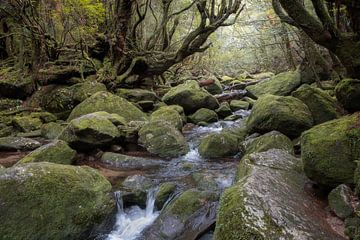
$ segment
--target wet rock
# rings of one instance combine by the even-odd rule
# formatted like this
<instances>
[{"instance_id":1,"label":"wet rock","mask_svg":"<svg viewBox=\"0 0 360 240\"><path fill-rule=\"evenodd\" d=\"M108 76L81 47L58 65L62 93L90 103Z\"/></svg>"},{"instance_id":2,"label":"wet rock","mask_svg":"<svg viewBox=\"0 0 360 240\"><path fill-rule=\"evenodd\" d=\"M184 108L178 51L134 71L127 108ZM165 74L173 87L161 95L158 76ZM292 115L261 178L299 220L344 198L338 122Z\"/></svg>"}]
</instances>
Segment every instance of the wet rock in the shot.
<instances>
[{"instance_id":1,"label":"wet rock","mask_svg":"<svg viewBox=\"0 0 360 240\"><path fill-rule=\"evenodd\" d=\"M298 99L291 97L285 97L266 94L258 99L247 121L247 125L250 133L258 132L263 133L269 132L275 130L280 132L291 138L297 138L304 131L312 127L313 121L311 113L306 105Z\"/></svg>"},{"instance_id":2,"label":"wet rock","mask_svg":"<svg viewBox=\"0 0 360 240\"><path fill-rule=\"evenodd\" d=\"M245 89L253 95L257 97L259 97L265 94L270 94L280 96L285 96L290 95L292 91L299 87L301 83L301 79L300 74L298 71L289 71L291 72L287 72L281 73L269 79L270 80L263 81L255 85L249 86Z\"/></svg>"},{"instance_id":3,"label":"wet rock","mask_svg":"<svg viewBox=\"0 0 360 240\"><path fill-rule=\"evenodd\" d=\"M186 113L193 113L197 110L201 108L207 108L213 110L217 109L219 106L218 100L206 91L207 90L202 89L196 81L188 81L185 83L172 88L168 93L166 93L162 99L166 104L172 104L179 105L183 107Z\"/></svg>"},{"instance_id":4,"label":"wet rock","mask_svg":"<svg viewBox=\"0 0 360 240\"><path fill-rule=\"evenodd\" d=\"M217 201L217 197L214 193L200 191L192 189L186 191L167 205L160 215L155 221L153 225L146 229L139 239L144 240L166 240L164 239L194 240L205 230L209 228L215 222Z\"/></svg>"},{"instance_id":5,"label":"wet rock","mask_svg":"<svg viewBox=\"0 0 360 240\"><path fill-rule=\"evenodd\" d=\"M46 138L47 139L56 139L61 133L65 127L59 123L56 123L52 122L50 123L49 123L42 125L41 129L41 133L42 137Z\"/></svg>"},{"instance_id":6,"label":"wet rock","mask_svg":"<svg viewBox=\"0 0 360 240\"><path fill-rule=\"evenodd\" d=\"M154 182L150 179L146 177L139 175L134 175L126 178L123 182L121 186L121 189L123 200L125 207L129 206L133 206L136 205L145 208L146 206L147 195L147 191L152 187L154 186Z\"/></svg>"},{"instance_id":7,"label":"wet rock","mask_svg":"<svg viewBox=\"0 0 360 240\"><path fill-rule=\"evenodd\" d=\"M339 107L335 99L332 98L329 94L322 90L318 88L312 87L306 84L298 89L292 93L292 96L297 98L304 102L308 107L313 117L315 124L318 124L338 118L341 114L337 110Z\"/></svg>"},{"instance_id":8,"label":"wet rock","mask_svg":"<svg viewBox=\"0 0 360 240\"><path fill-rule=\"evenodd\" d=\"M107 152L103 154L101 158L101 162L102 162L110 166L110 167L119 169L124 170L147 170L151 169L158 168L164 164L164 162L160 160L155 160L137 157L134 157L126 155L109 152Z\"/></svg>"},{"instance_id":9,"label":"wet rock","mask_svg":"<svg viewBox=\"0 0 360 240\"><path fill-rule=\"evenodd\" d=\"M162 183L159 188L158 192L156 193L155 200L155 205L158 210L161 210L170 197L174 194L177 186L176 183L170 182L166 182L168 183Z\"/></svg>"},{"instance_id":10,"label":"wet rock","mask_svg":"<svg viewBox=\"0 0 360 240\"><path fill-rule=\"evenodd\" d=\"M304 175L299 171L294 170L301 161L283 150L273 149L266 152L251 154L247 158L242 160L238 170L237 183L229 189L227 189L221 198L214 239L217 240L226 240L271 239L326 239L330 240L343 238L334 231L323 216L326 214L322 206L314 201L313 197L304 191L304 185L308 181Z\"/></svg>"},{"instance_id":11,"label":"wet rock","mask_svg":"<svg viewBox=\"0 0 360 240\"><path fill-rule=\"evenodd\" d=\"M76 155L76 151L75 151L68 146L66 142L60 140L56 140L51 143L50 143L38 148L20 160L17 164L22 164L36 162L48 162L60 164L66 164L71 165L73 160Z\"/></svg>"},{"instance_id":12,"label":"wet rock","mask_svg":"<svg viewBox=\"0 0 360 240\"><path fill-rule=\"evenodd\" d=\"M250 104L248 102L240 100L233 100L230 102L230 106L232 110L233 111L235 112L239 110L248 110L250 106Z\"/></svg>"},{"instance_id":13,"label":"wet rock","mask_svg":"<svg viewBox=\"0 0 360 240\"><path fill-rule=\"evenodd\" d=\"M218 114L218 116L221 118L225 118L231 115L232 115L232 111L228 102L222 102L219 107L219 108L214 111Z\"/></svg>"},{"instance_id":14,"label":"wet rock","mask_svg":"<svg viewBox=\"0 0 360 240\"><path fill-rule=\"evenodd\" d=\"M190 116L189 117L190 122L194 123L195 124L199 124L200 122L207 123L217 122L218 120L218 116L216 112L209 109L203 108L200 109L195 112L195 113Z\"/></svg>"},{"instance_id":15,"label":"wet rock","mask_svg":"<svg viewBox=\"0 0 360 240\"><path fill-rule=\"evenodd\" d=\"M1 218L0 233L3 239L21 240L24 239L86 239L88 234L94 225L99 224L112 212L115 207L114 199L110 195L111 185L106 179L95 170L88 167L77 167L65 165L49 163L31 163L5 169L4 171L0 171L0 200L1 204L0 211Z\"/></svg>"},{"instance_id":16,"label":"wet rock","mask_svg":"<svg viewBox=\"0 0 360 240\"><path fill-rule=\"evenodd\" d=\"M218 79L214 79L214 82L211 84L204 87L209 93L215 95L217 94L221 94L223 92L223 88L220 81Z\"/></svg>"},{"instance_id":17,"label":"wet rock","mask_svg":"<svg viewBox=\"0 0 360 240\"><path fill-rule=\"evenodd\" d=\"M150 121L164 121L166 122L180 131L182 130L183 125L183 121L182 116L179 114L180 113L173 108L169 107L165 106L167 107L162 107L158 110L152 113L150 119Z\"/></svg>"},{"instance_id":18,"label":"wet rock","mask_svg":"<svg viewBox=\"0 0 360 240\"><path fill-rule=\"evenodd\" d=\"M118 128L114 124L111 120L117 121L117 119L114 120L108 117L112 114L108 114L108 116L103 115L104 112L95 112L75 119L71 121L68 125L61 133L58 138L68 143L72 148L82 150L88 150L94 148L94 147L103 145L107 143L111 143L114 139L119 138L121 134ZM121 119L123 118L117 116Z\"/></svg>"},{"instance_id":19,"label":"wet rock","mask_svg":"<svg viewBox=\"0 0 360 240\"><path fill-rule=\"evenodd\" d=\"M0 99L0 111L9 109L14 108L15 108L22 105L22 101L17 99L13 99L4 98Z\"/></svg>"},{"instance_id":20,"label":"wet rock","mask_svg":"<svg viewBox=\"0 0 360 240\"><path fill-rule=\"evenodd\" d=\"M351 112L353 112L360 111L360 80L354 79L344 79L337 85L335 90L337 99L343 105L345 109Z\"/></svg>"},{"instance_id":21,"label":"wet rock","mask_svg":"<svg viewBox=\"0 0 360 240\"><path fill-rule=\"evenodd\" d=\"M98 92L93 95L75 107L69 116L68 121L70 121L74 119L87 114L101 111L105 111L105 112L117 114L122 117L127 121L138 121L136 120L142 121L147 119L147 115L132 104L126 100L122 98L107 92Z\"/></svg>"},{"instance_id":22,"label":"wet rock","mask_svg":"<svg viewBox=\"0 0 360 240\"><path fill-rule=\"evenodd\" d=\"M335 187L343 183L350 184L354 182L354 173L356 166L356 161L358 161L360 154L360 128L358 124L359 114L356 114L347 116L318 125L303 133L301 140L302 152L302 157L304 165L304 170L307 176L314 181L324 186Z\"/></svg>"},{"instance_id":23,"label":"wet rock","mask_svg":"<svg viewBox=\"0 0 360 240\"><path fill-rule=\"evenodd\" d=\"M345 184L341 184L330 192L328 198L330 209L339 217L343 219L347 218L348 217L354 213L354 210L352 206L351 200L353 193L352 195L352 190L346 185Z\"/></svg>"},{"instance_id":24,"label":"wet rock","mask_svg":"<svg viewBox=\"0 0 360 240\"><path fill-rule=\"evenodd\" d=\"M154 102L158 100L158 99L157 95L153 92L148 90L142 89L129 89L121 88L116 90L116 95L117 95L128 100L129 101L133 102L148 101Z\"/></svg>"},{"instance_id":25,"label":"wet rock","mask_svg":"<svg viewBox=\"0 0 360 240\"><path fill-rule=\"evenodd\" d=\"M238 143L238 138L234 135L225 131L224 131L220 133L214 133L209 135L202 139L199 148L199 152L202 157L209 158L218 158L222 157L233 156L239 152Z\"/></svg>"},{"instance_id":26,"label":"wet rock","mask_svg":"<svg viewBox=\"0 0 360 240\"><path fill-rule=\"evenodd\" d=\"M30 116L15 116L13 120L13 125L21 131L24 132L29 132L31 131L40 129L42 125L42 121L38 118L34 118Z\"/></svg>"},{"instance_id":27,"label":"wet rock","mask_svg":"<svg viewBox=\"0 0 360 240\"><path fill-rule=\"evenodd\" d=\"M250 154L254 153L265 152L271 149L279 149L283 150L288 153L294 155L294 149L292 141L286 136L285 135L281 133L276 131L273 131L258 137L249 139L242 144L245 150L245 154Z\"/></svg>"},{"instance_id":28,"label":"wet rock","mask_svg":"<svg viewBox=\"0 0 360 240\"><path fill-rule=\"evenodd\" d=\"M35 149L41 146L41 143L35 140L29 138L17 137L3 137L5 138L0 138L0 151L18 151L16 150L25 151L30 151Z\"/></svg>"},{"instance_id":29,"label":"wet rock","mask_svg":"<svg viewBox=\"0 0 360 240\"><path fill-rule=\"evenodd\" d=\"M185 155L189 150L189 147L184 137L181 132L174 127L167 123L163 121L158 121L154 122L150 122L146 124L140 129L139 134L139 142L151 153L155 154L159 156L168 158L177 157L181 155Z\"/></svg>"}]
</instances>

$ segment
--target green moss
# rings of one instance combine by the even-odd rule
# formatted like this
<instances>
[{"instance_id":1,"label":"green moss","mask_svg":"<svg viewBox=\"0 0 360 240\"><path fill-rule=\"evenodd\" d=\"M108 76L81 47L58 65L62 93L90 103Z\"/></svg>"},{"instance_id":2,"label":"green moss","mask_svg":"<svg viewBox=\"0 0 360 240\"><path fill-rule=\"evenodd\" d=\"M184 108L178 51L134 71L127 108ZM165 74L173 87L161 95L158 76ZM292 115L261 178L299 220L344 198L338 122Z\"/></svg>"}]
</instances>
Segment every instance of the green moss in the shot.
<instances>
[{"instance_id":1,"label":"green moss","mask_svg":"<svg viewBox=\"0 0 360 240\"><path fill-rule=\"evenodd\" d=\"M73 160L76 154L76 151L75 151L68 146L65 142L60 140L57 140L53 142L43 146L35 150L20 160L17 164L22 164L34 162L49 162L61 164L72 164L72 160Z\"/></svg>"},{"instance_id":2,"label":"green moss","mask_svg":"<svg viewBox=\"0 0 360 240\"><path fill-rule=\"evenodd\" d=\"M5 99L0 99L0 111L12 108L15 108L21 105L22 103L22 101L17 99L11 99L3 98Z\"/></svg>"},{"instance_id":3,"label":"green moss","mask_svg":"<svg viewBox=\"0 0 360 240\"><path fill-rule=\"evenodd\" d=\"M232 156L239 152L238 143L238 138L234 135L225 131L222 131L224 132L211 134L202 139L199 147L199 151L200 155L206 158L218 158L223 157Z\"/></svg>"},{"instance_id":4,"label":"green moss","mask_svg":"<svg viewBox=\"0 0 360 240\"><path fill-rule=\"evenodd\" d=\"M104 84L96 82L97 81L86 81L88 82L80 83L79 83L67 88L72 92L72 97L73 99L76 103L80 103L94 94L98 92L105 91L107 90L106 86Z\"/></svg>"},{"instance_id":5,"label":"green moss","mask_svg":"<svg viewBox=\"0 0 360 240\"><path fill-rule=\"evenodd\" d=\"M183 126L183 120L181 116L178 111L174 110L173 108L167 107L163 107L158 110L152 113L150 119L152 121L164 121L181 131L181 130Z\"/></svg>"},{"instance_id":6,"label":"green moss","mask_svg":"<svg viewBox=\"0 0 360 240\"><path fill-rule=\"evenodd\" d=\"M155 204L158 210L162 209L162 208L171 195L175 192L176 188L176 183L168 182L160 185L159 190L156 195L155 198Z\"/></svg>"},{"instance_id":7,"label":"green moss","mask_svg":"<svg viewBox=\"0 0 360 240\"><path fill-rule=\"evenodd\" d=\"M54 139L58 137L65 127L58 123L51 122L51 123L46 124L42 125L41 129L41 133L42 137L46 138L47 139Z\"/></svg>"},{"instance_id":8,"label":"green moss","mask_svg":"<svg viewBox=\"0 0 360 240\"><path fill-rule=\"evenodd\" d=\"M198 110L195 113L190 116L189 115L189 120L193 123L198 124L201 122L208 123L217 122L218 120L218 116L216 112L206 108L202 108Z\"/></svg>"},{"instance_id":9,"label":"green moss","mask_svg":"<svg viewBox=\"0 0 360 240\"><path fill-rule=\"evenodd\" d=\"M335 90L337 99L339 100L344 107L346 109L351 112L359 111L360 109L360 80L354 79L344 79L337 85Z\"/></svg>"},{"instance_id":10,"label":"green moss","mask_svg":"<svg viewBox=\"0 0 360 240\"><path fill-rule=\"evenodd\" d=\"M233 100L230 102L230 106L232 110L233 111L235 111L233 112L240 110L248 110L250 106L250 104L248 102L240 100Z\"/></svg>"},{"instance_id":11,"label":"green moss","mask_svg":"<svg viewBox=\"0 0 360 240\"><path fill-rule=\"evenodd\" d=\"M0 226L0 232L2 239L17 240L27 239L31 240L48 239L60 240L65 239L85 239L88 231L95 225L101 223L104 218L113 211L115 206L114 202L110 196L111 186L109 182L95 170L88 167L77 167L47 163L32 163L10 168L0 172L0 200L2 204L0 208L0 214L2 217L2 222Z\"/></svg>"},{"instance_id":12,"label":"green moss","mask_svg":"<svg viewBox=\"0 0 360 240\"><path fill-rule=\"evenodd\" d=\"M228 116L232 115L232 111L228 102L222 102L219 107L219 108L214 111L218 114L219 117L224 118L228 117Z\"/></svg>"},{"instance_id":13,"label":"green moss","mask_svg":"<svg viewBox=\"0 0 360 240\"><path fill-rule=\"evenodd\" d=\"M23 132L29 132L31 131L40 129L42 125L42 121L38 118L34 118L30 116L17 116L13 118L13 125Z\"/></svg>"},{"instance_id":14,"label":"green moss","mask_svg":"<svg viewBox=\"0 0 360 240\"><path fill-rule=\"evenodd\" d=\"M116 95L117 95L128 100L132 102L147 101L151 101L153 102L158 100L158 99L157 95L153 92L148 90L142 89L129 89L121 88L116 90Z\"/></svg>"}]
</instances>

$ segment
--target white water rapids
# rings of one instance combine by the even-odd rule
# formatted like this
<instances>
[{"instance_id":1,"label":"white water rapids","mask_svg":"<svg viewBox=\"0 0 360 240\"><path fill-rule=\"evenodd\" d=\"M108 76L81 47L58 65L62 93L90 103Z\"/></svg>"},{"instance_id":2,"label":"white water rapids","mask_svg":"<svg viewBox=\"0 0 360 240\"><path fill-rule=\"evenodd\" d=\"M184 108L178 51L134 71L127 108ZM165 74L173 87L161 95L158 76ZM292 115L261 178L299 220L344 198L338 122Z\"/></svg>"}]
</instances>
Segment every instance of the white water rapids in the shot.
<instances>
[{"instance_id":1,"label":"white water rapids","mask_svg":"<svg viewBox=\"0 0 360 240\"><path fill-rule=\"evenodd\" d=\"M116 223L114 229L108 236L105 240L135 240L139 235L145 228L153 223L158 216L159 212L155 210L155 198L156 190L152 189L148 191L147 198L146 209L142 209L137 206L133 206L129 208L124 210L122 197L120 192L116 192L115 195L116 196L118 212L116 218Z\"/></svg>"}]
</instances>

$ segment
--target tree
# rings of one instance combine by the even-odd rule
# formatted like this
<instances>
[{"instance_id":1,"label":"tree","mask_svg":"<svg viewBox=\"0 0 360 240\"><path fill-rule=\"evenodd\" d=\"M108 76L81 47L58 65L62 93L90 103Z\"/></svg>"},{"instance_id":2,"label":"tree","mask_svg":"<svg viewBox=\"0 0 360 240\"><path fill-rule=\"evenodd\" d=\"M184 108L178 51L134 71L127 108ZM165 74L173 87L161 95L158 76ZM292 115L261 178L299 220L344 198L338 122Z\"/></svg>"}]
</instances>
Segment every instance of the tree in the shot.
<instances>
[{"instance_id":1,"label":"tree","mask_svg":"<svg viewBox=\"0 0 360 240\"><path fill-rule=\"evenodd\" d=\"M301 0L272 0L274 8L281 20L302 30L316 43L328 49L338 57L346 69L348 77L360 78L360 6L360 2L356 0L328 0L327 3L333 3L335 2L346 8L350 21L350 32L343 29L340 24L336 24L336 22L330 13L323 0L311 0L317 16L314 16L306 9Z\"/></svg>"},{"instance_id":2,"label":"tree","mask_svg":"<svg viewBox=\"0 0 360 240\"><path fill-rule=\"evenodd\" d=\"M174 65L181 62L189 56L206 51L210 47L210 43L207 43L208 37L219 28L235 24L236 20L243 8L240 0L199 0L187 1L163 0L159 1L149 0L139 0L135 1L123 0L117 0L114 5L110 5L110 16L115 16L110 33L107 39L111 39L110 44L110 52L112 55L112 62L116 69L117 78L116 83L120 84L129 77L135 75L140 79L161 75L167 70ZM181 27L181 21L188 25L186 31L180 31ZM144 34L144 27L151 34ZM196 22L196 26L192 27Z\"/></svg>"}]
</instances>

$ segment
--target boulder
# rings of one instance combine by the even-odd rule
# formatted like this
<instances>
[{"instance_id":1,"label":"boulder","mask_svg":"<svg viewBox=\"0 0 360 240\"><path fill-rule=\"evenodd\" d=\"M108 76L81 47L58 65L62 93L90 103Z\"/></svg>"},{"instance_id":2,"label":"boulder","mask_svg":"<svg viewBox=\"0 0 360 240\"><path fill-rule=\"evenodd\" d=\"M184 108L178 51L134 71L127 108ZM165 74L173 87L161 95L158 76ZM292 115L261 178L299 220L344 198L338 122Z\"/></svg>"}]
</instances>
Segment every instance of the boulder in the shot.
<instances>
[{"instance_id":1,"label":"boulder","mask_svg":"<svg viewBox=\"0 0 360 240\"><path fill-rule=\"evenodd\" d=\"M74 100L73 95L74 94L72 90L65 86L49 86L41 90L40 90L34 94L32 98L36 98L31 101L40 101L39 105L47 111L52 113L61 119L66 119L69 115L76 104ZM36 100L37 97L41 100ZM37 103L32 103L35 104Z\"/></svg>"},{"instance_id":2,"label":"boulder","mask_svg":"<svg viewBox=\"0 0 360 240\"><path fill-rule=\"evenodd\" d=\"M183 107L186 113L193 113L197 110L201 108L207 108L213 110L217 109L219 106L217 99L205 90L200 87L196 81L188 81L185 83L177 86L170 89L170 91L165 94L162 99L165 103L170 105L172 104L179 105Z\"/></svg>"},{"instance_id":3,"label":"boulder","mask_svg":"<svg viewBox=\"0 0 360 240\"><path fill-rule=\"evenodd\" d=\"M51 143L45 145L36 149L20 160L17 164L23 164L35 162L48 162L60 164L66 164L71 165L73 160L76 155L76 151L75 151L68 146L66 142L60 140L56 140Z\"/></svg>"},{"instance_id":4,"label":"boulder","mask_svg":"<svg viewBox=\"0 0 360 240\"><path fill-rule=\"evenodd\" d=\"M168 158L177 157L181 155L185 155L189 150L189 147L184 137L180 131L168 123L164 121L156 121L154 122L150 122L146 124L140 129L139 133L139 142L151 153L155 154L159 156Z\"/></svg>"},{"instance_id":5,"label":"boulder","mask_svg":"<svg viewBox=\"0 0 360 240\"><path fill-rule=\"evenodd\" d=\"M266 94L258 99L254 106L252 111L247 121L247 125L250 133L266 133L275 130L280 132L291 138L297 138L304 131L308 129L313 125L313 121L311 113L308 108L303 102L296 98L288 96L288 97L277 96Z\"/></svg>"},{"instance_id":6,"label":"boulder","mask_svg":"<svg viewBox=\"0 0 360 240\"><path fill-rule=\"evenodd\" d=\"M225 191L221 198L216 227L214 236L214 240L237 240L260 239L292 239L296 240L311 239L344 239L335 232L327 221L323 216L327 214L322 205L315 200L312 195L304 191L304 186L308 180L301 172L295 170L301 161L288 153L278 149L273 149L266 152L251 154L241 161L238 172L237 183Z\"/></svg>"},{"instance_id":7,"label":"boulder","mask_svg":"<svg viewBox=\"0 0 360 240\"><path fill-rule=\"evenodd\" d=\"M360 80L354 79L344 79L337 85L335 90L338 101L343 105L345 109L351 112L353 112L360 111Z\"/></svg>"},{"instance_id":8,"label":"boulder","mask_svg":"<svg viewBox=\"0 0 360 240\"><path fill-rule=\"evenodd\" d=\"M16 166L0 171L0 213L1 217L0 234L3 239L21 240L26 239L32 240L43 239L52 239L56 240L67 239L87 239L88 234L94 226L101 223L115 208L115 204L110 194L111 188L111 184L101 175L94 169L87 167L78 167L42 162L44 163L32 163Z\"/></svg>"},{"instance_id":9,"label":"boulder","mask_svg":"<svg viewBox=\"0 0 360 240\"><path fill-rule=\"evenodd\" d=\"M232 111L228 102L222 102L219 107L219 108L214 111L218 114L218 116L221 118L225 118L231 115L232 115Z\"/></svg>"},{"instance_id":10,"label":"boulder","mask_svg":"<svg viewBox=\"0 0 360 240\"><path fill-rule=\"evenodd\" d=\"M266 80L254 85L246 87L246 90L256 97L259 97L265 94L270 94L280 96L285 96L290 95L292 91L293 91L301 85L301 81L300 74L298 71L289 71L291 72L287 72L281 73L273 77L268 80Z\"/></svg>"},{"instance_id":11,"label":"boulder","mask_svg":"<svg viewBox=\"0 0 360 240\"><path fill-rule=\"evenodd\" d=\"M195 124L199 124L200 122L207 123L217 122L218 120L218 116L216 112L212 110L206 108L202 108L198 110L195 113L188 117L190 121L191 122Z\"/></svg>"},{"instance_id":12,"label":"boulder","mask_svg":"<svg viewBox=\"0 0 360 240\"><path fill-rule=\"evenodd\" d=\"M24 132L28 132L40 129L42 125L42 121L38 118L35 118L31 116L15 116L13 119L13 125L21 131Z\"/></svg>"},{"instance_id":13,"label":"boulder","mask_svg":"<svg viewBox=\"0 0 360 240\"><path fill-rule=\"evenodd\" d=\"M32 94L35 89L34 81L33 81L32 77L28 76L22 76L17 72L2 70L0 74L0 98L12 98L25 100L28 96Z\"/></svg>"},{"instance_id":14,"label":"boulder","mask_svg":"<svg viewBox=\"0 0 360 240\"><path fill-rule=\"evenodd\" d=\"M182 239L195 240L205 230L215 223L217 200L216 194L207 192L190 189L181 194L181 195L169 203L163 210L160 215L150 227L146 229L139 239L144 240L155 240L178 239Z\"/></svg>"},{"instance_id":15,"label":"boulder","mask_svg":"<svg viewBox=\"0 0 360 240\"><path fill-rule=\"evenodd\" d=\"M107 90L106 86L104 84L94 81L87 81L85 82L76 84L69 87L68 88L72 94L72 98L76 104L80 103L88 98L94 94L98 92L105 91Z\"/></svg>"},{"instance_id":16,"label":"boulder","mask_svg":"<svg viewBox=\"0 0 360 240\"><path fill-rule=\"evenodd\" d=\"M242 144L245 150L245 154L250 154L254 153L265 152L271 149L280 149L290 154L294 155L294 149L292 141L286 136L285 135L281 133L276 131L272 131L261 136L244 141Z\"/></svg>"},{"instance_id":17,"label":"boulder","mask_svg":"<svg viewBox=\"0 0 360 240\"><path fill-rule=\"evenodd\" d=\"M164 121L166 122L177 129L181 131L183 126L183 119L179 112L174 109L175 108L167 107L161 107L160 109L152 113L150 119L152 121Z\"/></svg>"},{"instance_id":18,"label":"boulder","mask_svg":"<svg viewBox=\"0 0 360 240\"><path fill-rule=\"evenodd\" d=\"M42 125L41 129L41 133L42 137L46 138L47 139L56 139L61 133L64 130L65 126L64 126L59 123L58 123L53 122L49 123Z\"/></svg>"},{"instance_id":19,"label":"boulder","mask_svg":"<svg viewBox=\"0 0 360 240\"><path fill-rule=\"evenodd\" d=\"M18 99L11 99L5 98L1 98L0 101L0 111L1 111L14 108L18 107L22 105L22 101Z\"/></svg>"},{"instance_id":20,"label":"boulder","mask_svg":"<svg viewBox=\"0 0 360 240\"><path fill-rule=\"evenodd\" d=\"M232 100L230 103L231 110L235 112L235 111L242 110L248 110L250 106L250 103L246 102L247 101L237 100Z\"/></svg>"},{"instance_id":21,"label":"boulder","mask_svg":"<svg viewBox=\"0 0 360 240\"><path fill-rule=\"evenodd\" d=\"M159 187L159 189L156 194L155 197L155 205L158 210L161 210L165 204L169 199L175 192L177 186L176 183L170 182L165 182L167 183L162 183Z\"/></svg>"},{"instance_id":22,"label":"boulder","mask_svg":"<svg viewBox=\"0 0 360 240\"><path fill-rule=\"evenodd\" d=\"M123 170L148 170L161 167L164 163L163 161L159 160L154 160L145 158L137 157L130 156L116 153L109 152L105 152L102 156L100 161L106 164L112 168Z\"/></svg>"},{"instance_id":23,"label":"boulder","mask_svg":"<svg viewBox=\"0 0 360 240\"><path fill-rule=\"evenodd\" d=\"M35 149L41 146L41 143L37 141L30 138L18 137L2 137L4 138L0 138L0 151L18 151L16 150L23 151L30 151Z\"/></svg>"},{"instance_id":24,"label":"boulder","mask_svg":"<svg viewBox=\"0 0 360 240\"><path fill-rule=\"evenodd\" d=\"M358 124L360 116L358 113L353 115L347 116L318 125L303 133L301 139L302 153L302 157L304 165L304 170L307 176L314 181L324 186L335 187L343 183L352 184L354 181L354 172L356 167L356 163L360 158L360 127Z\"/></svg>"},{"instance_id":25,"label":"boulder","mask_svg":"<svg viewBox=\"0 0 360 240\"><path fill-rule=\"evenodd\" d=\"M158 99L157 95L153 92L148 90L142 89L132 89L118 88L120 89L116 89L116 95L117 95L128 100L128 101L135 102L146 101L150 101L154 102L158 100Z\"/></svg>"},{"instance_id":26,"label":"boulder","mask_svg":"<svg viewBox=\"0 0 360 240\"><path fill-rule=\"evenodd\" d=\"M58 137L58 138L67 142L72 148L82 150L87 150L97 146L101 146L111 142L122 135L116 125L114 125L113 121L117 121L116 119L112 121L111 116L113 114L109 114L105 112L96 112L94 113L88 114L75 119L71 121ZM114 114L116 116L122 119L119 115ZM103 113L108 114L108 116L104 116Z\"/></svg>"},{"instance_id":27,"label":"boulder","mask_svg":"<svg viewBox=\"0 0 360 240\"><path fill-rule=\"evenodd\" d=\"M352 205L352 195L353 197L352 190L347 185L343 184L339 185L339 186L332 190L328 196L329 205L331 210L340 218L344 219L350 216L354 213L354 209Z\"/></svg>"},{"instance_id":28,"label":"boulder","mask_svg":"<svg viewBox=\"0 0 360 240\"><path fill-rule=\"evenodd\" d=\"M313 117L315 124L319 124L328 121L338 118L340 115L338 111L339 107L335 99L331 97L328 93L318 88L312 87L309 85L305 84L292 93L292 96L297 98L304 102L308 107Z\"/></svg>"},{"instance_id":29,"label":"boulder","mask_svg":"<svg viewBox=\"0 0 360 240\"><path fill-rule=\"evenodd\" d=\"M146 114L129 102L123 98L119 97L108 92L98 92L93 95L75 107L69 116L68 121L70 121L74 119L87 114L101 111L105 111L105 112L117 114L122 117L127 121L138 121L136 120L142 121L147 119Z\"/></svg>"},{"instance_id":30,"label":"boulder","mask_svg":"<svg viewBox=\"0 0 360 240\"><path fill-rule=\"evenodd\" d=\"M217 94L221 94L223 92L223 88L220 81L218 79L214 79L214 82L211 84L204 87L209 93L215 95Z\"/></svg>"},{"instance_id":31,"label":"boulder","mask_svg":"<svg viewBox=\"0 0 360 240\"><path fill-rule=\"evenodd\" d=\"M225 131L220 132L222 133L216 133L210 134L201 140L201 142L199 148L199 152L202 157L207 158L217 158L233 156L239 152L238 143L238 138L234 135Z\"/></svg>"}]
</instances>

